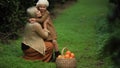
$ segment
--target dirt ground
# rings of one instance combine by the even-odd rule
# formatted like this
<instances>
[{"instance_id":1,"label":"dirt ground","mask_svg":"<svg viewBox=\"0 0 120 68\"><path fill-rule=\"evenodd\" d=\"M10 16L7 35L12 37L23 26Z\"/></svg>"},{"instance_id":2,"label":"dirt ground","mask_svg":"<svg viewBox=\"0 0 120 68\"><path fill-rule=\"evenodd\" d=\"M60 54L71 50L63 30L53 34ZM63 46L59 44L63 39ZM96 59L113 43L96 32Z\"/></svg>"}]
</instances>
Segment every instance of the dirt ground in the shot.
<instances>
[{"instance_id":1,"label":"dirt ground","mask_svg":"<svg viewBox=\"0 0 120 68\"><path fill-rule=\"evenodd\" d=\"M56 3L58 4L55 4L54 9L50 11L52 19L54 19L65 9L71 6L77 2L76 0L68 0L68 1L62 4L58 3L60 4Z\"/></svg>"}]
</instances>

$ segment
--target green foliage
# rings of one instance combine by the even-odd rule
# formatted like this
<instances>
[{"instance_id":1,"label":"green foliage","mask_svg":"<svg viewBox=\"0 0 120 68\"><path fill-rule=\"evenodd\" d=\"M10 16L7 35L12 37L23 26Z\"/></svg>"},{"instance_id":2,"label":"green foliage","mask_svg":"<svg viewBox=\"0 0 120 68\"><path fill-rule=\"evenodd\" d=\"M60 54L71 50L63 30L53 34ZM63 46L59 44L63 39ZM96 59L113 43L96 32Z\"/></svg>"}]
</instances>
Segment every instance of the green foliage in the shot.
<instances>
[{"instance_id":1,"label":"green foliage","mask_svg":"<svg viewBox=\"0 0 120 68\"><path fill-rule=\"evenodd\" d=\"M99 49L101 50L100 53L104 59L107 57L112 60L113 63L114 61L114 65L111 67L115 68L119 68L120 66L119 62L120 64L120 57L119 59L120 55L120 45L119 47L120 43L119 44L120 40L120 25L119 14L120 8L119 10L119 5L118 5L120 2L118 2L114 4L114 2L115 2L120 0L111 0L109 1L113 1L113 3L109 3L110 7L109 5L109 10L107 14L109 14L106 16L108 16L105 22L101 22L102 26L102 27L101 29L101 25L98 25L99 30L98 35L99 36L98 39L100 39L100 43L97 44L100 44L101 48Z\"/></svg>"},{"instance_id":2,"label":"green foliage","mask_svg":"<svg viewBox=\"0 0 120 68\"><path fill-rule=\"evenodd\" d=\"M19 9L19 5L20 5L18 1L12 0L14 1L7 1L9 0L5 1L7 0L2 0L1 5L1 9L0 7L1 11L0 14L1 12L1 17L0 18L1 18L3 23L1 23L1 28L0 26L1 32L8 33L6 32L11 32L12 30L9 30L12 28L13 30L13 31L16 29L13 29L14 26L15 28L16 24L14 23L18 23L19 25L20 19L19 21L20 15L21 10L20 12Z\"/></svg>"},{"instance_id":3,"label":"green foliage","mask_svg":"<svg viewBox=\"0 0 120 68\"><path fill-rule=\"evenodd\" d=\"M20 0L1 0L0 3L0 7L1 5L0 10L1 10L0 13L1 24L0 25L0 34L1 40L6 40L10 38L13 39L19 36L19 33L20 31L23 27L26 22L26 18L27 14L26 16L26 10L28 7L29 6L33 5L33 1L31 0L32 1L27 0L29 1L23 0L18 1Z\"/></svg>"}]
</instances>

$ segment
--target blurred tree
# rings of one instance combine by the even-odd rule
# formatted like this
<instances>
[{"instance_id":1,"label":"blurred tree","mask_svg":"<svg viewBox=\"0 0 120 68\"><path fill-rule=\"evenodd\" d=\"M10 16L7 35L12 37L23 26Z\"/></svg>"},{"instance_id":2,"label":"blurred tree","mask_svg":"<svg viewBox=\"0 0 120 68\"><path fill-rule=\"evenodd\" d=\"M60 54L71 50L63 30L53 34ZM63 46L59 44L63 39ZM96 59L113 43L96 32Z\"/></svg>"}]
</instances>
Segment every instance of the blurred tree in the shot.
<instances>
[{"instance_id":1,"label":"blurred tree","mask_svg":"<svg viewBox=\"0 0 120 68\"><path fill-rule=\"evenodd\" d=\"M111 13L108 17L108 26L109 24L108 29L110 31L108 31L110 35L110 36L106 42L105 44L102 52L103 56L107 56L111 57L111 58L114 62L116 66L119 66L116 68L120 68L120 0L109 0L111 7L109 8L112 8L112 12Z\"/></svg>"},{"instance_id":2,"label":"blurred tree","mask_svg":"<svg viewBox=\"0 0 120 68\"><path fill-rule=\"evenodd\" d=\"M0 0L0 7L1 5L0 10L0 22L1 20L0 27L0 40L3 41L7 41L7 39L16 39L19 35L20 29L24 26L26 18L26 8L28 8L28 7L33 5L33 3L34 5L33 0L29 1L31 0L19 0L21 1L17 0Z\"/></svg>"},{"instance_id":3,"label":"blurred tree","mask_svg":"<svg viewBox=\"0 0 120 68\"><path fill-rule=\"evenodd\" d=\"M110 4L113 4L110 6L115 8L112 9L113 11L111 15L110 17L109 15L109 22L113 22L118 18L120 18L120 0L109 0Z\"/></svg>"}]
</instances>

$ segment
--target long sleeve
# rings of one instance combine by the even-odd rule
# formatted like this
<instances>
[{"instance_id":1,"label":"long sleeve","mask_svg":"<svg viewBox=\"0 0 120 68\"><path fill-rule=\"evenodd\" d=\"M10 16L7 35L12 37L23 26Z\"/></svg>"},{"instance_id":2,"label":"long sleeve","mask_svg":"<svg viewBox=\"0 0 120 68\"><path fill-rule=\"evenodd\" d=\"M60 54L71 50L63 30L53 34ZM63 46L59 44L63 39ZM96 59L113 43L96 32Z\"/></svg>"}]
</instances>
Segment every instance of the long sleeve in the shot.
<instances>
[{"instance_id":1,"label":"long sleeve","mask_svg":"<svg viewBox=\"0 0 120 68\"><path fill-rule=\"evenodd\" d=\"M44 39L46 39L48 36L48 32L47 31L43 31L42 27L41 26L39 23L35 23L34 26L36 33L42 37Z\"/></svg>"}]
</instances>

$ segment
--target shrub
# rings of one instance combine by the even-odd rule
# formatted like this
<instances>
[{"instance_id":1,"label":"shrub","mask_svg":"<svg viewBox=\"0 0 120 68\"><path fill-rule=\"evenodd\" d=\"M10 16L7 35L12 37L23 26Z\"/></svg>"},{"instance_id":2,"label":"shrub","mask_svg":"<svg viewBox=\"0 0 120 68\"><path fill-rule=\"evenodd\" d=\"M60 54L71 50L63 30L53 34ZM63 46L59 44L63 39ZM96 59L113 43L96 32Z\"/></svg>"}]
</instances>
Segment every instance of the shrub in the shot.
<instances>
[{"instance_id":1,"label":"shrub","mask_svg":"<svg viewBox=\"0 0 120 68\"><path fill-rule=\"evenodd\" d=\"M8 38L12 39L16 39L19 35L20 29L24 26L26 19L26 12L25 12L28 7L34 4L32 0L31 1L27 0L19 0L21 1L17 0L0 0L0 7L1 5L0 10L1 10L0 13L0 17L1 21L0 26L0 38L2 41L5 40L10 39Z\"/></svg>"}]
</instances>

